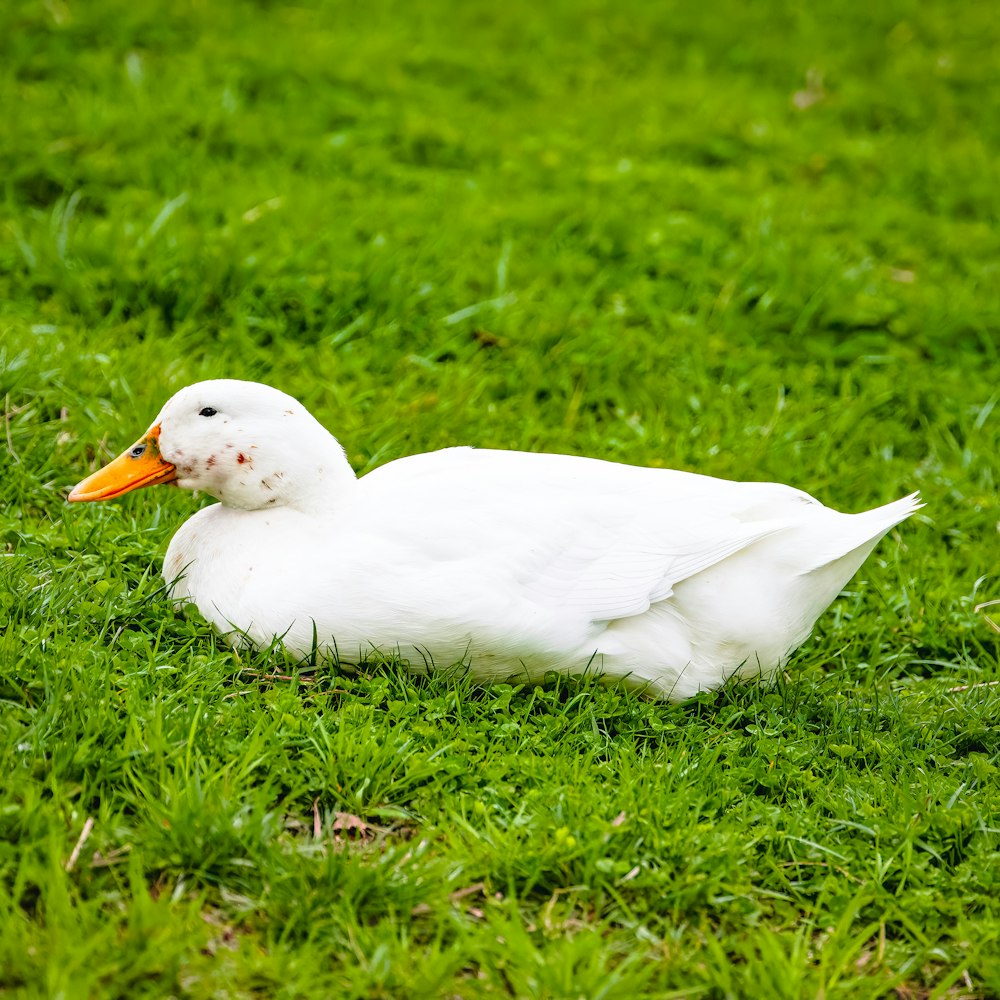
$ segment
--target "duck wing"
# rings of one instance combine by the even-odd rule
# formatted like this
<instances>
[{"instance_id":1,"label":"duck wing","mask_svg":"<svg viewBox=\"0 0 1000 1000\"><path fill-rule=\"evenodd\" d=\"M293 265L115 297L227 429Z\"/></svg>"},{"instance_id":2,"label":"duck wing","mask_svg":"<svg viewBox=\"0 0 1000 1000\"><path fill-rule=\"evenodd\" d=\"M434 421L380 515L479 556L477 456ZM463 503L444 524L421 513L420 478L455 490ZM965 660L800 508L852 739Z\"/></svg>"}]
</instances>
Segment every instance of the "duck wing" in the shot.
<instances>
[{"instance_id":1,"label":"duck wing","mask_svg":"<svg viewBox=\"0 0 1000 1000\"><path fill-rule=\"evenodd\" d=\"M771 536L798 525L813 512L828 510L803 492L778 484L736 483L690 473L634 467L580 457L476 450L461 447L396 461L361 478L363 503L372 518L391 500L410 511L405 527L397 524L398 539L384 537L385 518L380 518L383 540L393 547L420 545L421 552L414 562L442 567L461 565L471 591L478 589L473 571L495 596L557 610L568 619L602 622L643 614L652 604L666 600L680 582Z\"/></svg>"}]
</instances>

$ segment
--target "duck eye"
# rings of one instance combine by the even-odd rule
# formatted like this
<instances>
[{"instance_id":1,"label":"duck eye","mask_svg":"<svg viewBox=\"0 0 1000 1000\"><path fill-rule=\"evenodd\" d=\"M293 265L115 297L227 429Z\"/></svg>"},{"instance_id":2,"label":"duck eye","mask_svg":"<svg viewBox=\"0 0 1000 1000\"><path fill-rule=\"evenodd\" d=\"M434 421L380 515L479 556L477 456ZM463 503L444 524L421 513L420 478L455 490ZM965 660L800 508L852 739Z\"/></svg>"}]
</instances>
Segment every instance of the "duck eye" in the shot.
<instances>
[{"instance_id":1,"label":"duck eye","mask_svg":"<svg viewBox=\"0 0 1000 1000\"><path fill-rule=\"evenodd\" d=\"M145 443L141 443L135 445L129 452L130 456L136 459L140 458L145 452L147 447Z\"/></svg>"},{"instance_id":2,"label":"duck eye","mask_svg":"<svg viewBox=\"0 0 1000 1000\"><path fill-rule=\"evenodd\" d=\"M212 407L204 407L199 411L199 415L203 417L211 417L217 414L217 410Z\"/></svg>"}]
</instances>

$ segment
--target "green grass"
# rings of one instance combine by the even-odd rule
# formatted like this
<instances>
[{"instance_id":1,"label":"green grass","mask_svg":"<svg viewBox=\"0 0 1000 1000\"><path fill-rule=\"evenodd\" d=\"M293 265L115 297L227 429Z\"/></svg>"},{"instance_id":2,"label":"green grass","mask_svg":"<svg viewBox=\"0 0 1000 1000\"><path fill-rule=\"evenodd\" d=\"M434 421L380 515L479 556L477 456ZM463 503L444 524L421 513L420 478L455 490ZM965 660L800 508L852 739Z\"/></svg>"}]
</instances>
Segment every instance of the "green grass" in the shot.
<instances>
[{"instance_id":1,"label":"green grass","mask_svg":"<svg viewBox=\"0 0 1000 1000\"><path fill-rule=\"evenodd\" d=\"M301 4L13 0L0 9L0 532L0 985L13 996L110 997L990 997L1000 995L1000 685L997 637L973 606L1000 593L997 485L1000 448L1000 121L991 98L1000 64L1000 23L988 3L844 0L840 4L571 2ZM457 443L567 452L794 484L843 509L861 510L920 488L928 507L883 542L774 688L740 687L671 707L584 680L537 688L412 678L392 663L352 677L286 661L278 650L238 657L166 605L157 574L169 535L199 502L180 491L147 491L107 506L66 507L67 488L134 440L176 387L214 376L259 378L297 394L342 440L359 472L402 455Z\"/></svg>"}]
</instances>

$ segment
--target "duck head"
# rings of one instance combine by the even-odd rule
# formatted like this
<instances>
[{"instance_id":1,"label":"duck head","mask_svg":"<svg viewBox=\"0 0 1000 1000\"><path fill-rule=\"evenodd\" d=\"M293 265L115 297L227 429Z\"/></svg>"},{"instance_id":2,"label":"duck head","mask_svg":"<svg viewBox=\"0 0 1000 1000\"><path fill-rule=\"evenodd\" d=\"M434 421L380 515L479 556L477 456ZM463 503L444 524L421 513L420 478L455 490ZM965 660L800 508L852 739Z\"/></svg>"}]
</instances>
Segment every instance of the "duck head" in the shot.
<instances>
[{"instance_id":1,"label":"duck head","mask_svg":"<svg viewBox=\"0 0 1000 1000\"><path fill-rule=\"evenodd\" d=\"M285 505L311 512L330 508L342 482L356 478L339 443L296 399L267 385L234 380L211 380L185 387L168 401L145 434L124 453L74 487L67 499L73 502L113 499L138 488L171 482L185 489L204 491L230 507L251 511Z\"/></svg>"}]
</instances>

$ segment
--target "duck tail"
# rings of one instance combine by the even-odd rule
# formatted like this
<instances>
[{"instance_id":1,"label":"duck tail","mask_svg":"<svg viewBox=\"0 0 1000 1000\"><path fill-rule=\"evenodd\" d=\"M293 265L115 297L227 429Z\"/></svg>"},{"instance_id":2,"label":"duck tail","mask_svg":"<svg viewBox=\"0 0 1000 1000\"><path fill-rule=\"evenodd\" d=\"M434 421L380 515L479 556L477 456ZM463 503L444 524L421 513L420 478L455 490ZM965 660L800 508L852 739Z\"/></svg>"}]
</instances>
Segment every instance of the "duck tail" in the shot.
<instances>
[{"instance_id":1,"label":"duck tail","mask_svg":"<svg viewBox=\"0 0 1000 1000\"><path fill-rule=\"evenodd\" d=\"M883 506L855 515L856 518L871 525L874 531L879 532L879 526L883 526L878 536L880 536L910 516L917 510L925 506L918 493L914 493Z\"/></svg>"},{"instance_id":2,"label":"duck tail","mask_svg":"<svg viewBox=\"0 0 1000 1000\"><path fill-rule=\"evenodd\" d=\"M914 493L901 499L871 510L849 516L843 541L848 552L860 549L867 555L884 535L923 506L918 493Z\"/></svg>"},{"instance_id":3,"label":"duck tail","mask_svg":"<svg viewBox=\"0 0 1000 1000\"><path fill-rule=\"evenodd\" d=\"M874 509L856 514L840 514L832 512L835 522L831 523L824 544L819 546L814 558L806 571L810 573L828 571L835 575L843 574L844 583L856 571L882 538L896 525L900 523L924 505L916 492L901 499Z\"/></svg>"}]
</instances>

